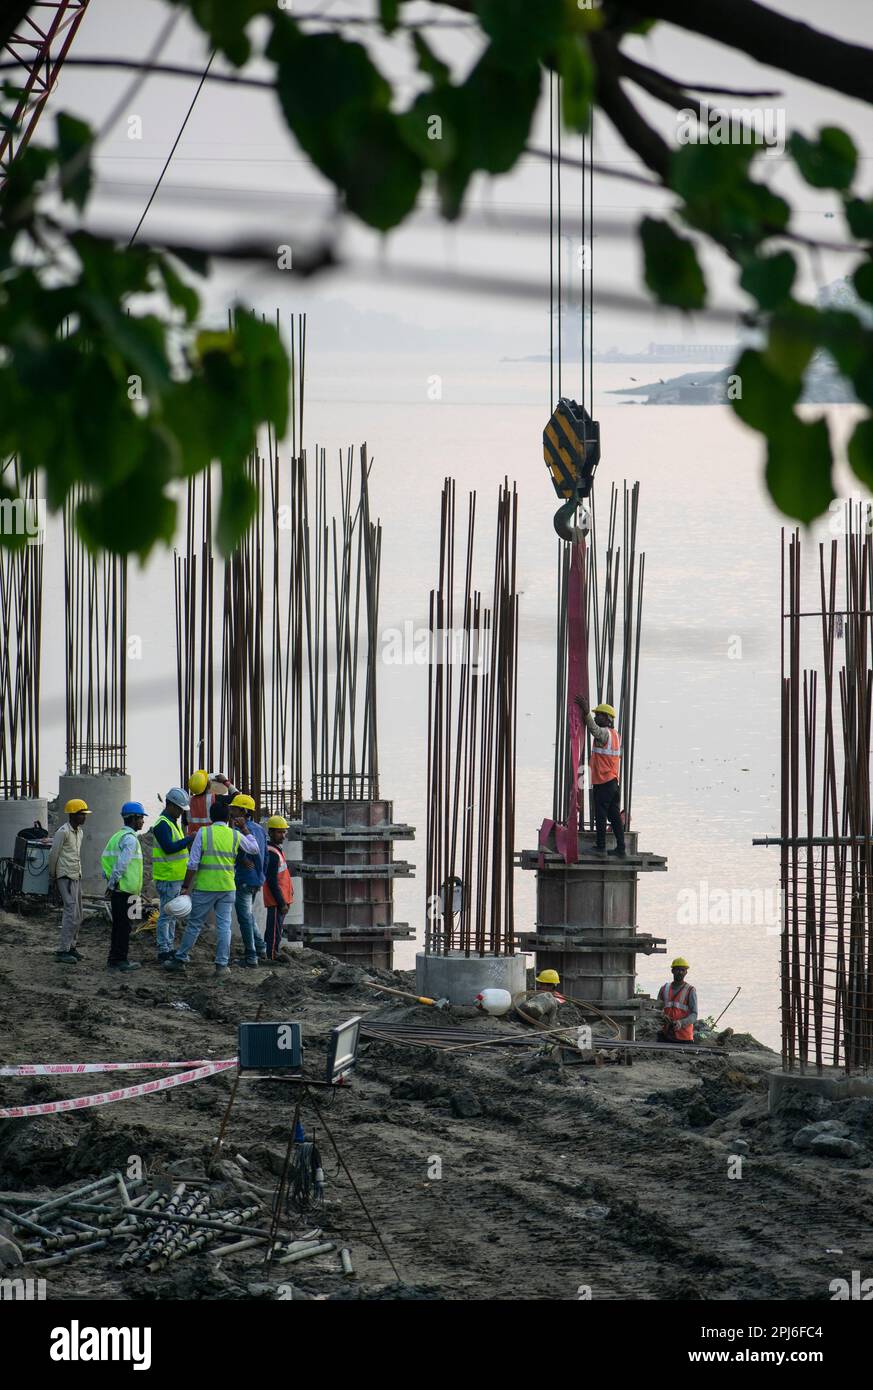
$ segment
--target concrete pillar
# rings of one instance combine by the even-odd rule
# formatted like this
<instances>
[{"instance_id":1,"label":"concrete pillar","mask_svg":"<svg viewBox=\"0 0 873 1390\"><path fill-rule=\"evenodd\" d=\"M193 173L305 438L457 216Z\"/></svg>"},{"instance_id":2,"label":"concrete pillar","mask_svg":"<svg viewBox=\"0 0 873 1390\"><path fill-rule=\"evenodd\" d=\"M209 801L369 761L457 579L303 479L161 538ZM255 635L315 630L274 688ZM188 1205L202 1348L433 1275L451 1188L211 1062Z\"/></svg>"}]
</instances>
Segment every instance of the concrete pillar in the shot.
<instances>
[{"instance_id":1,"label":"concrete pillar","mask_svg":"<svg viewBox=\"0 0 873 1390\"><path fill-rule=\"evenodd\" d=\"M92 814L87 817L84 827L82 851L83 893L100 896L105 892L106 882L101 869L100 858L108 840L123 824L120 813L121 806L131 798L131 779L127 774L105 773L94 775L84 774L60 776L59 785L59 817L64 819L63 806L69 799L80 798L86 802Z\"/></svg>"},{"instance_id":2,"label":"concrete pillar","mask_svg":"<svg viewBox=\"0 0 873 1390\"><path fill-rule=\"evenodd\" d=\"M16 798L14 799L0 799L0 858L9 858L13 857L16 835L23 829L32 827L37 820L48 830L48 801L44 798Z\"/></svg>"},{"instance_id":3,"label":"concrete pillar","mask_svg":"<svg viewBox=\"0 0 873 1390\"><path fill-rule=\"evenodd\" d=\"M446 998L453 1004L461 1006L474 1006L477 993L489 988L505 989L514 996L526 990L526 957L522 954L511 956L467 956L458 950L444 955L421 952L416 954L416 993L437 999Z\"/></svg>"}]
</instances>

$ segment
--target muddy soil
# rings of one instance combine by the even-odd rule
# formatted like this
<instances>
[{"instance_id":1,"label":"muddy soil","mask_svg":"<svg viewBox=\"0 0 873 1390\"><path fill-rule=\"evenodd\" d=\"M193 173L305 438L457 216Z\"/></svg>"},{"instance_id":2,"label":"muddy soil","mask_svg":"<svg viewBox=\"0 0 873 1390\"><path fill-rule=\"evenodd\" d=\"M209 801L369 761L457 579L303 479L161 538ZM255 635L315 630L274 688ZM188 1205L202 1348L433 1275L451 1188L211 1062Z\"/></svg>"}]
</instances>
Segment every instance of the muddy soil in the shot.
<instances>
[{"instance_id":1,"label":"muddy soil","mask_svg":"<svg viewBox=\"0 0 873 1390\"><path fill-rule=\"evenodd\" d=\"M552 1299L691 1300L829 1299L829 1282L873 1265L873 1101L794 1100L779 1115L768 1115L766 1076L779 1059L749 1039L729 1040L714 1056L643 1053L632 1064L559 1064L534 1047L445 1050L367 1042L351 1085L327 1100L326 1120L394 1264L392 1269L313 1109L304 1109L304 1126L321 1146L327 1179L325 1207L300 1219L352 1251L357 1278L345 1279L335 1252L267 1276L256 1250L217 1259L202 1251L155 1274L117 1269L115 1253L97 1252L47 1272L49 1299L182 1299L275 1298L278 1284L291 1284L299 1298ZM153 938L135 937L131 954L144 968L124 979L105 971L107 924L97 916L84 927L79 945L86 958L75 968L54 962L58 918L0 916L1 1051L3 1063L220 1058L235 1056L237 1023L256 1018L302 1021L308 1067L320 1074L326 1030L355 1012L389 1020L525 1032L524 1025L398 1004L367 987L362 974L307 950L272 968L234 969L224 986L213 981L209 932L202 937L186 976L168 976L153 962ZM167 1092L83 1112L0 1122L0 1190L45 1190L100 1176L138 1156L150 1178L168 1182L204 1171L234 1082L232 1072ZM224 1157L239 1164L238 1179L261 1190L266 1214L286 1146L294 1102L287 1085L243 1079L228 1123ZM0 1107L101 1091L146 1078L140 1075L0 1079ZM809 1147L821 1131L846 1142L841 1153ZM368 978L410 989L411 975L378 973Z\"/></svg>"}]
</instances>

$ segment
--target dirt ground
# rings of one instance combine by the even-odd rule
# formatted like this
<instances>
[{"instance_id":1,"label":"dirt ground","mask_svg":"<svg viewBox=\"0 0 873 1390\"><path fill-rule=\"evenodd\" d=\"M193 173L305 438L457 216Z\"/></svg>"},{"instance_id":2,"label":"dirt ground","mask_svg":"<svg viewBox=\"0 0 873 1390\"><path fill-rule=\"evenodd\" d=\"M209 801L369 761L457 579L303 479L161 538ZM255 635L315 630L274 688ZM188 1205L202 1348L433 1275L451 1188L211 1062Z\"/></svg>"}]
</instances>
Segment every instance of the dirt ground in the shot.
<instances>
[{"instance_id":1,"label":"dirt ground","mask_svg":"<svg viewBox=\"0 0 873 1390\"><path fill-rule=\"evenodd\" d=\"M873 1100L796 1099L777 1116L768 1115L766 1074L779 1060L749 1039L734 1038L716 1056L643 1053L631 1065L559 1065L535 1046L454 1051L367 1042L350 1087L332 1095L327 1121L401 1278L392 1271L311 1107L302 1118L321 1146L327 1179L325 1208L300 1222L352 1251L357 1278L344 1279L335 1252L292 1267L295 1296L325 1298L716 1300L828 1300L830 1281L873 1264ZM187 975L169 977L153 962L151 937L137 937L131 952L144 968L125 979L104 969L107 927L99 917L87 921L79 943L86 957L76 968L54 962L57 920L0 914L1 1051L3 1063L216 1058L235 1056L237 1022L254 1019L300 1019L307 1042L307 1067L318 1073L327 1029L355 1012L390 1020L524 1032L525 1025L390 1003L329 957L308 950L273 968L235 969L224 986L213 983L209 932L200 940ZM202 1173L231 1091L232 1071L169 1092L73 1114L0 1121L0 1190L45 1191L102 1175L138 1154L151 1178L168 1181ZM117 1269L117 1254L103 1250L47 1272L49 1299L192 1299L273 1298L290 1271L266 1276L257 1250L216 1259L203 1251L156 1274ZM293 1104L283 1085L242 1079L227 1133L224 1157L249 1163L225 1173L263 1190L265 1219L287 1140ZM0 1106L94 1093L155 1074L0 1079ZM847 1155L821 1156L793 1144L799 1130L824 1121L850 1141ZM397 972L380 980L409 989L412 977Z\"/></svg>"}]
</instances>

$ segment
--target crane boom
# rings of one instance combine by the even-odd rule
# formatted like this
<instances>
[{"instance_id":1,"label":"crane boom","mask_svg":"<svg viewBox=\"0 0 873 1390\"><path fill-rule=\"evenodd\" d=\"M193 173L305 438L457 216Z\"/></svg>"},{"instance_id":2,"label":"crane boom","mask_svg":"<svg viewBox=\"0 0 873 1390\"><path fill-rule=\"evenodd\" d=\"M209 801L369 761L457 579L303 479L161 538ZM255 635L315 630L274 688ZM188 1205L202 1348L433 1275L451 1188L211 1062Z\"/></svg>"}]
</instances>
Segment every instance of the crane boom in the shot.
<instances>
[{"instance_id":1,"label":"crane boom","mask_svg":"<svg viewBox=\"0 0 873 1390\"><path fill-rule=\"evenodd\" d=\"M42 0L32 6L17 30L0 47L0 54L5 59L12 58L21 70L21 77L11 74L11 83L19 92L9 125L0 130L0 187L16 156L29 142L44 107L55 86L61 68L90 0Z\"/></svg>"}]
</instances>

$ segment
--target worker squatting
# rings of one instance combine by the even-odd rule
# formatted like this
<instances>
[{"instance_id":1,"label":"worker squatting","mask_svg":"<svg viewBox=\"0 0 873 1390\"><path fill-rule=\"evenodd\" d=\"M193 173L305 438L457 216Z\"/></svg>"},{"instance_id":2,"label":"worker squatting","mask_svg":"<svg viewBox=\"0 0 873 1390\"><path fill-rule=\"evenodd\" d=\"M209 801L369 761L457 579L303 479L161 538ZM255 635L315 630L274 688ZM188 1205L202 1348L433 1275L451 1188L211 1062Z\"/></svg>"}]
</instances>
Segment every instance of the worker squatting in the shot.
<instances>
[{"instance_id":1,"label":"worker squatting","mask_svg":"<svg viewBox=\"0 0 873 1390\"><path fill-rule=\"evenodd\" d=\"M215 977L226 979L230 963L232 916L235 912L244 953L242 964L256 968L260 959L277 961L287 912L293 899L291 876L283 848L289 823L280 815L270 816L265 829L254 819L255 801L229 784L227 778L200 769L190 777L187 790L171 787L153 827L152 875L159 902L156 935L156 961L169 971L183 972L207 918L215 922L216 932ZM143 882L143 854L139 837L147 815L142 804L131 800L120 807L121 827L106 844L101 859L112 919L107 965L110 970L128 972L140 967L128 958L132 922L137 919ZM49 859L49 874L55 878L63 907L60 944L55 959L66 965L75 965L83 958L77 944L82 921L81 848L89 807L77 797L63 807L68 818L55 833ZM264 936L256 928L253 906L260 892L268 911ZM181 941L176 945L176 929L184 923Z\"/></svg>"}]
</instances>

